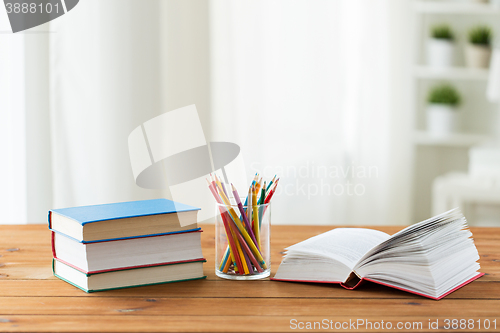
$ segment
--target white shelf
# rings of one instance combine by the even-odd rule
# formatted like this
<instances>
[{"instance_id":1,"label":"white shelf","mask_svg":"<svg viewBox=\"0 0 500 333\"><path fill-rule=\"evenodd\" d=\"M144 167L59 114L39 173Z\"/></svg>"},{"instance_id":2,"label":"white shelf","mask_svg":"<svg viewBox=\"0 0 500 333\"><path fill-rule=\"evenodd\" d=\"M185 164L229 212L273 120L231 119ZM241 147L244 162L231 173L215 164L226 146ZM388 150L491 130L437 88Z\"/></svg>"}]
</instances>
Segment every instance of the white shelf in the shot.
<instances>
[{"instance_id":1,"label":"white shelf","mask_svg":"<svg viewBox=\"0 0 500 333\"><path fill-rule=\"evenodd\" d=\"M437 146L460 147L469 147L480 143L488 140L490 137L485 135L462 133L457 133L441 136L433 134L423 131L416 131L414 134L414 143L421 145Z\"/></svg>"},{"instance_id":2,"label":"white shelf","mask_svg":"<svg viewBox=\"0 0 500 333\"><path fill-rule=\"evenodd\" d=\"M468 2L444 1L415 1L414 5L416 11L421 13L438 14L478 14L482 15L487 14L500 14L500 7L489 4L485 4Z\"/></svg>"},{"instance_id":3,"label":"white shelf","mask_svg":"<svg viewBox=\"0 0 500 333\"><path fill-rule=\"evenodd\" d=\"M460 80L478 80L485 81L488 79L489 71L486 69L477 69L461 67L441 68L436 68L425 66L416 66L414 69L414 73L415 77L423 79L437 79Z\"/></svg>"}]
</instances>

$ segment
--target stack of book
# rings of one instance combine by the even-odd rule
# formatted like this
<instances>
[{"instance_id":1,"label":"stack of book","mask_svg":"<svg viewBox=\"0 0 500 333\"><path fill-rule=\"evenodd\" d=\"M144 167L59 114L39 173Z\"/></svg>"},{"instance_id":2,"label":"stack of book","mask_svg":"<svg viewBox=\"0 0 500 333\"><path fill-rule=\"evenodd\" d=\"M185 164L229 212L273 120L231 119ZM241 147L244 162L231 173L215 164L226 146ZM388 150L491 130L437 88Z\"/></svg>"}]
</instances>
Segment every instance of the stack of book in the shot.
<instances>
[{"instance_id":1,"label":"stack of book","mask_svg":"<svg viewBox=\"0 0 500 333\"><path fill-rule=\"evenodd\" d=\"M201 247L201 230L197 225L198 208L163 199L149 200L49 210L49 228L52 232L53 271L55 276L87 292L198 279L205 278L203 274L203 263L207 260L203 258Z\"/></svg>"}]
</instances>

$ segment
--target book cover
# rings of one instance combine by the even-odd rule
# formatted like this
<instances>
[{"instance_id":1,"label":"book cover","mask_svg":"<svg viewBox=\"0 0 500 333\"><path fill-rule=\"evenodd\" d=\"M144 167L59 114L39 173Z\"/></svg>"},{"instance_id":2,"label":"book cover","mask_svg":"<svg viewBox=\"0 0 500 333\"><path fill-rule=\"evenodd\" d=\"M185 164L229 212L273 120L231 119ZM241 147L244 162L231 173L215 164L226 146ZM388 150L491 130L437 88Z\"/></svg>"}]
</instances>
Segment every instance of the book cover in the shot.
<instances>
[{"instance_id":1,"label":"book cover","mask_svg":"<svg viewBox=\"0 0 500 333\"><path fill-rule=\"evenodd\" d=\"M51 215L53 212L71 219L83 225L90 223L134 217L184 212L188 211L201 210L199 208L165 199L153 199L151 200L134 201L97 205L83 206L66 208L50 210L48 218L49 222L49 228L51 228Z\"/></svg>"},{"instance_id":2,"label":"book cover","mask_svg":"<svg viewBox=\"0 0 500 333\"><path fill-rule=\"evenodd\" d=\"M71 281L59 275L55 272L55 260L59 261L66 265L69 265L61 260L53 259L52 263L52 267L53 275L61 280L74 286L87 293L91 293L93 292L113 290L145 286L162 284L171 283L188 281L195 280L204 279L208 276L203 275L198 277L177 280L165 281L150 283L140 284L136 284L112 288L98 289L86 289ZM162 266L185 264L193 262L206 262L205 258L198 260L186 262L176 263L169 263L161 265ZM79 271L88 277L92 275L99 274L106 274L106 272L92 273L86 273ZM143 267L135 267L137 268L126 269L128 270L139 269ZM73 268L75 267L69 266Z\"/></svg>"},{"instance_id":3,"label":"book cover","mask_svg":"<svg viewBox=\"0 0 500 333\"><path fill-rule=\"evenodd\" d=\"M372 282L378 284L396 289L414 294L435 300L439 300L468 284L481 277L485 274L483 273L478 273L477 275L442 295L438 297L435 297L414 291L395 286L377 281L372 279L366 278L362 278L353 285L349 285L339 281L314 281L283 279L270 278L274 281L290 282L313 283L319 283L338 284L344 288L349 290L353 290L357 288L361 285L366 281Z\"/></svg>"}]
</instances>

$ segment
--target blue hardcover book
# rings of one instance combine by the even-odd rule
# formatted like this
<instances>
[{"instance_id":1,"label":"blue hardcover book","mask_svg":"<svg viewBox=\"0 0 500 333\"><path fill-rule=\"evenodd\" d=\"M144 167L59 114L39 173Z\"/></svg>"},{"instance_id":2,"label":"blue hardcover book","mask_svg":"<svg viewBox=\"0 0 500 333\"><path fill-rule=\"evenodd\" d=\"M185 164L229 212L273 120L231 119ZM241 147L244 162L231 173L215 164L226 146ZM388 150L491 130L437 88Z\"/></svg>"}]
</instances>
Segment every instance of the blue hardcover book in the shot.
<instances>
[{"instance_id":1,"label":"blue hardcover book","mask_svg":"<svg viewBox=\"0 0 500 333\"><path fill-rule=\"evenodd\" d=\"M198 208L165 199L155 199L151 200L137 201L57 209L51 210L48 215L49 229L53 231L64 235L82 243L89 243L170 234L200 230L197 225L197 218Z\"/></svg>"}]
</instances>

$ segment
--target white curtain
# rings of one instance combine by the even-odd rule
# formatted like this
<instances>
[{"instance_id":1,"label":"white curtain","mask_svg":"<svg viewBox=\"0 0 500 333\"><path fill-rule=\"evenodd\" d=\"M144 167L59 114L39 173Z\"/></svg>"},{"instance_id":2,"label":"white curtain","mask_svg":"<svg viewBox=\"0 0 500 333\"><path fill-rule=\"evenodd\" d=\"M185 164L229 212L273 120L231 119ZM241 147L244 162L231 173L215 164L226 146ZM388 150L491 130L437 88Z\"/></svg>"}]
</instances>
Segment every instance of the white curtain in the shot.
<instances>
[{"instance_id":1,"label":"white curtain","mask_svg":"<svg viewBox=\"0 0 500 333\"><path fill-rule=\"evenodd\" d=\"M96 204L130 200L157 196L158 192L142 189L135 185L131 170L127 143L129 133L139 125L160 113L159 34L159 1L149 1L145 6L143 2L128 0L109 0L103 1L87 0L81 2L69 14L53 22L52 29L56 32L50 36L51 76L51 109L53 189L53 207Z\"/></svg>"},{"instance_id":2,"label":"white curtain","mask_svg":"<svg viewBox=\"0 0 500 333\"><path fill-rule=\"evenodd\" d=\"M208 3L195 0L142 1L138 0L86 0L80 2L71 12L49 23L18 34L0 34L0 55L1 77L0 152L3 158L0 167L4 180L0 195L0 207L4 217L0 223L45 223L48 209L55 208L171 196L168 191L145 189L136 186L131 168L128 147L128 136L133 129L161 113L195 103L207 135L210 131L209 122ZM1 11L0 25L4 32L10 29L6 13Z\"/></svg>"},{"instance_id":3,"label":"white curtain","mask_svg":"<svg viewBox=\"0 0 500 333\"><path fill-rule=\"evenodd\" d=\"M27 205L26 176L25 133L25 89L24 64L25 36L17 36L9 34L0 34L0 99L1 103L0 114L0 174L2 178L0 190L0 210L2 214L2 223L18 223L26 221ZM10 28L6 11L0 11L0 30L6 31Z\"/></svg>"},{"instance_id":4,"label":"white curtain","mask_svg":"<svg viewBox=\"0 0 500 333\"><path fill-rule=\"evenodd\" d=\"M127 141L130 132L143 122L161 113L160 80L160 5L158 1L148 1L147 7L140 1L109 0L105 1L88 0L80 2L74 10L51 22L22 33L0 35L2 75L1 79L2 109L0 125L2 163L0 169L4 179L0 200L0 208L4 214L0 223L45 223L48 209L54 208L152 198L164 195L159 191L142 189L135 185L130 165ZM3 31L9 31L7 16L3 12L0 21Z\"/></svg>"},{"instance_id":5,"label":"white curtain","mask_svg":"<svg viewBox=\"0 0 500 333\"><path fill-rule=\"evenodd\" d=\"M9 33L10 26L6 11L0 11L0 79L0 173L3 177L0 189L0 209L2 216L0 223L15 223L38 222L43 221L52 200L50 153L48 53L48 37L50 33L46 25L37 27L29 31L15 34Z\"/></svg>"},{"instance_id":6,"label":"white curtain","mask_svg":"<svg viewBox=\"0 0 500 333\"><path fill-rule=\"evenodd\" d=\"M276 172L281 178L281 191L275 200L273 223L310 224L408 224L408 191L400 180L409 178L409 169L398 169L405 143L393 141L395 113L395 101L391 93L399 91L393 75L397 56L404 56L400 50L393 51L394 33L394 15L401 15L399 4L388 0L366 1L357 0L317 1L296 0L292 1L216 1L211 1L212 89L213 131L215 138L233 140L242 146L247 166L250 171L263 173L270 179Z\"/></svg>"},{"instance_id":7,"label":"white curtain","mask_svg":"<svg viewBox=\"0 0 500 333\"><path fill-rule=\"evenodd\" d=\"M158 115L187 105L196 104L203 124L209 122L208 103L208 56L207 7L205 2L178 0L158 1L118 0L86 0L78 4L73 17L68 16L67 21L54 21L54 29L58 31L51 39L51 111L53 133L52 142L52 153L54 184L54 207L94 204L163 197L170 198L169 190L142 189L135 184L130 164L128 145L128 135L138 126ZM158 184L159 189L167 184Z\"/></svg>"}]
</instances>

